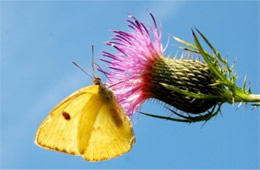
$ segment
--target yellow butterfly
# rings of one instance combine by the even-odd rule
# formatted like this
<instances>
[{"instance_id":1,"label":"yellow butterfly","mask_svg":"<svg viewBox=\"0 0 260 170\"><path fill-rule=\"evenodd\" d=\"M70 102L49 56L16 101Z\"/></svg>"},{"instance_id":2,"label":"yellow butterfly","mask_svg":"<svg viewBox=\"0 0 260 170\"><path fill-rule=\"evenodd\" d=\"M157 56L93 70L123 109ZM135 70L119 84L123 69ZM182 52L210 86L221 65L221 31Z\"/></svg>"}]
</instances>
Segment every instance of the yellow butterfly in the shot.
<instances>
[{"instance_id":1,"label":"yellow butterfly","mask_svg":"<svg viewBox=\"0 0 260 170\"><path fill-rule=\"evenodd\" d=\"M100 78L95 77L93 81L94 85L88 86L78 90L66 98L55 107L41 124L36 134L35 141L36 144L46 149L62 152L74 155L79 155L90 162L107 160L121 155L131 150L132 146L135 142L135 138L131 122L126 114L111 91L102 83Z\"/></svg>"}]
</instances>

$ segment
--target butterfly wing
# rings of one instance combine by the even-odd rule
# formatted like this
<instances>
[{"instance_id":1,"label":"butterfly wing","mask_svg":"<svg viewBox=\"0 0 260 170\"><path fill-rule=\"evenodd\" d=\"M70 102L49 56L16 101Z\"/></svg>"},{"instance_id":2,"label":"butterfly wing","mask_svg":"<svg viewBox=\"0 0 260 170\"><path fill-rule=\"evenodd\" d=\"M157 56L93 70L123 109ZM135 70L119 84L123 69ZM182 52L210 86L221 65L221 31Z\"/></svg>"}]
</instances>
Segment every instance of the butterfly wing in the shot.
<instances>
[{"instance_id":1,"label":"butterfly wing","mask_svg":"<svg viewBox=\"0 0 260 170\"><path fill-rule=\"evenodd\" d=\"M135 138L130 119L128 117L122 108L118 103L111 91L111 96L107 96L107 89L104 90L98 93L98 98L102 103L101 107L97 110L94 105L94 107L88 106L88 114L82 114L80 119L78 137L78 146L80 151L83 158L89 161L100 161L105 160L119 156L131 150L132 146L135 141ZM96 103L96 101L91 101L91 103ZM89 141L84 139L89 138ZM90 126L90 120L92 124ZM81 137L86 136L83 138Z\"/></svg>"},{"instance_id":2,"label":"butterfly wing","mask_svg":"<svg viewBox=\"0 0 260 170\"><path fill-rule=\"evenodd\" d=\"M122 154L127 152L131 149L135 139L130 119L127 116L122 108L118 103L111 91L101 88L100 85L93 85L81 89L71 95L64 100L53 109L45 120L41 124L36 134L35 142L40 146L47 149L63 152L75 155L80 155L85 159L89 161L100 161L105 160L122 155Z\"/></svg>"},{"instance_id":3,"label":"butterfly wing","mask_svg":"<svg viewBox=\"0 0 260 170\"><path fill-rule=\"evenodd\" d=\"M80 155L77 144L78 130L79 119L80 119L83 109L86 108L86 104L90 101L97 100L93 98L95 98L100 86L94 85L93 86L89 86L81 89L72 94L55 107L41 124L37 131L35 139L35 143L42 147L46 149L54 150L67 153L76 155ZM101 107L101 103L97 103L96 107L99 108Z\"/></svg>"}]
</instances>

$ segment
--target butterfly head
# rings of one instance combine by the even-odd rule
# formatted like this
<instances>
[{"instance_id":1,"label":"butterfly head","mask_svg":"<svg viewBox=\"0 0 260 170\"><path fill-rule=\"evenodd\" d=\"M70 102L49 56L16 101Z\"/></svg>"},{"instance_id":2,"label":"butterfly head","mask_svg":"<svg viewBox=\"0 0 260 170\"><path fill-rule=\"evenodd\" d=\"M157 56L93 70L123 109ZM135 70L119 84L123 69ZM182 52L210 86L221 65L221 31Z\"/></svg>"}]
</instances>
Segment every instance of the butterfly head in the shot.
<instances>
[{"instance_id":1,"label":"butterfly head","mask_svg":"<svg viewBox=\"0 0 260 170\"><path fill-rule=\"evenodd\" d=\"M113 97L113 92L105 86L106 85L102 82L100 77L94 77L93 80L93 84L95 85L99 85L100 91L101 89L101 94L104 95L104 99L108 100L106 101L111 101Z\"/></svg>"},{"instance_id":2,"label":"butterfly head","mask_svg":"<svg viewBox=\"0 0 260 170\"><path fill-rule=\"evenodd\" d=\"M94 85L101 85L102 84L101 79L100 77L94 77L93 80L92 80Z\"/></svg>"}]
</instances>

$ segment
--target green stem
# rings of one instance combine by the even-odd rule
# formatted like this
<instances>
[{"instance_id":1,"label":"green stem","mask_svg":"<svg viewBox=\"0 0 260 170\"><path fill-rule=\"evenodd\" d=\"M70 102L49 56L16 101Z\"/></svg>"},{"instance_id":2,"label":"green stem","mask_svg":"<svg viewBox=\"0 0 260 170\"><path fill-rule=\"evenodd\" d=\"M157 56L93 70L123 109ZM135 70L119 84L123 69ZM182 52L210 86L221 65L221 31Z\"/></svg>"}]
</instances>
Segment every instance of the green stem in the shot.
<instances>
[{"instance_id":1,"label":"green stem","mask_svg":"<svg viewBox=\"0 0 260 170\"><path fill-rule=\"evenodd\" d=\"M248 94L244 92L239 89L236 89L233 94L229 89L227 89L223 92L224 100L224 101L229 103L231 104L237 102L260 102L260 94Z\"/></svg>"},{"instance_id":2,"label":"green stem","mask_svg":"<svg viewBox=\"0 0 260 170\"><path fill-rule=\"evenodd\" d=\"M260 102L260 94L248 94L242 93L238 92L240 93L236 93L235 102Z\"/></svg>"}]
</instances>

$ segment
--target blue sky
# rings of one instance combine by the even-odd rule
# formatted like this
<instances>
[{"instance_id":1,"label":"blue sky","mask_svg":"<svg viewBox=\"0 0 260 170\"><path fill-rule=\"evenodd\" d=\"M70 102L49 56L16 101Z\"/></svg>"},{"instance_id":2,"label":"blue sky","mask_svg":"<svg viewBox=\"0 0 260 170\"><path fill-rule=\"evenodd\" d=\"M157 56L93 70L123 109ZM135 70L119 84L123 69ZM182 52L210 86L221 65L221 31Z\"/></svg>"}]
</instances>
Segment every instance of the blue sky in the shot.
<instances>
[{"instance_id":1,"label":"blue sky","mask_svg":"<svg viewBox=\"0 0 260 170\"><path fill-rule=\"evenodd\" d=\"M259 1L221 1L217 2L197 1L167 1L54 1L1 1L1 168L260 168L259 161L259 109L252 110L250 106L237 109L237 105L223 104L222 113L208 122L202 128L202 123L186 124L155 119L141 115L133 118L135 135L137 141L130 152L118 158L103 162L95 163L90 163L78 157L56 152L47 151L36 146L34 140L35 133L39 125L53 107L69 94L80 88L92 84L91 80L70 62L75 61L91 74L91 44L95 45L96 58L102 57L100 54L102 50L113 52L112 48L103 43L112 37L111 30L117 29L129 31L126 25L126 20L129 12L145 23L152 22L145 9L149 9L161 24L163 29L163 43L166 44L169 33L188 41L193 42L190 27L195 26L201 30L224 56L229 56L230 63L236 60L235 69L239 76L238 84L242 84L243 78L246 74L254 93L260 93L259 52ZM142 111L153 113L162 113L167 110L157 102L147 101L142 107ZM170 54L181 53L177 48L178 44L171 39L166 55ZM95 61L104 68L105 63Z\"/></svg>"}]
</instances>

